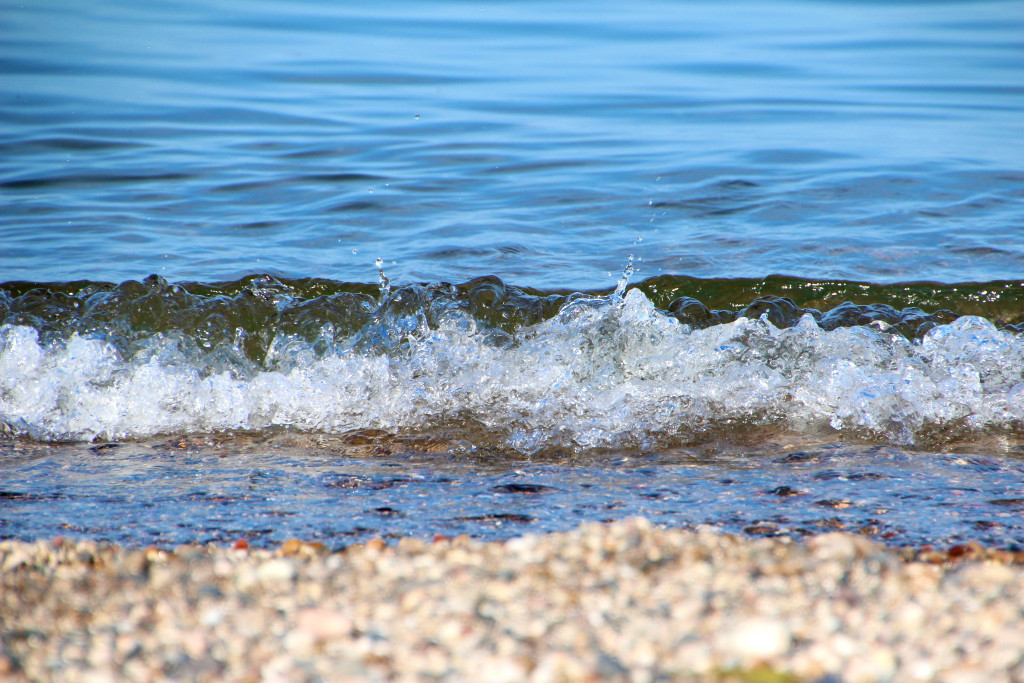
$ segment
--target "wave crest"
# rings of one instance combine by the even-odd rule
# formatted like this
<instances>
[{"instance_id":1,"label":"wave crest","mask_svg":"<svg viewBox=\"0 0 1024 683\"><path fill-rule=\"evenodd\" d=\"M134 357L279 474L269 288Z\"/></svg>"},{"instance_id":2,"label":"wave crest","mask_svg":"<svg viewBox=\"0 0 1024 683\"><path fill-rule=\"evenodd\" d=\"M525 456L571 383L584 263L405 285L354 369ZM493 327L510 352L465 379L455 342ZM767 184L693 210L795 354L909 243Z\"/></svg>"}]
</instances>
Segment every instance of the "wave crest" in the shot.
<instances>
[{"instance_id":1,"label":"wave crest","mask_svg":"<svg viewBox=\"0 0 1024 683\"><path fill-rule=\"evenodd\" d=\"M767 314L704 327L686 325L657 307L639 288L620 296L564 296L554 315L507 330L482 323L480 313L425 290L382 308L370 307L358 333L339 338L328 328L314 339L277 330L262 364L246 359L240 343L213 352L170 332L136 340L128 355L114 342L73 332L67 339L44 340L33 326L7 324L0 328L0 420L8 433L47 441L140 438L156 434L290 428L331 433L370 428L396 432L443 428L472 429L474 440L525 453L554 449L650 448L694 441L709 433L769 425L815 433L836 430L849 436L907 445L977 430L1018 431L1024 422L1024 340L985 319L969 316L933 326L916 341L873 325L824 329L809 312L788 327L777 327Z\"/></svg>"}]
</instances>

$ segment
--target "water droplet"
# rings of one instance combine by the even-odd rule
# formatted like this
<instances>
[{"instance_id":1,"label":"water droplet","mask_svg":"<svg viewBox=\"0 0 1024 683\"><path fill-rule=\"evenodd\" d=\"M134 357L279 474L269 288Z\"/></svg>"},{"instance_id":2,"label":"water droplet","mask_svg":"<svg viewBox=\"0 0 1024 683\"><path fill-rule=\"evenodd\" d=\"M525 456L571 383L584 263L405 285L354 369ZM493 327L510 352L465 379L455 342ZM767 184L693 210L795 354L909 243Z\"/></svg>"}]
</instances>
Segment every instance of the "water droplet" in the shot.
<instances>
[{"instance_id":1,"label":"water droplet","mask_svg":"<svg viewBox=\"0 0 1024 683\"><path fill-rule=\"evenodd\" d=\"M633 262L634 258L634 254L629 254L626 266L620 279L617 284L616 288L609 298L612 302L623 302L625 293L628 282L634 271Z\"/></svg>"},{"instance_id":2,"label":"water droplet","mask_svg":"<svg viewBox=\"0 0 1024 683\"><path fill-rule=\"evenodd\" d=\"M383 270L384 261L378 257L375 262L377 267L379 270L379 278L380 294L379 303L382 307L390 294L390 282Z\"/></svg>"}]
</instances>

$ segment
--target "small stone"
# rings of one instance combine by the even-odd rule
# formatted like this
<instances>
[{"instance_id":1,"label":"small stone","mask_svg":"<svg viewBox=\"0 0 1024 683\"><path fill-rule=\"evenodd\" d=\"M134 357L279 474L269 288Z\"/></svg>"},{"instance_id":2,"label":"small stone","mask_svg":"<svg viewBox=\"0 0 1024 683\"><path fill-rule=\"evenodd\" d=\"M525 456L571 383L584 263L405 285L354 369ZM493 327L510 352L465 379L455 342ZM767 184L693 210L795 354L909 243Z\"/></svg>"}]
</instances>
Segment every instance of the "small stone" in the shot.
<instances>
[{"instance_id":1,"label":"small stone","mask_svg":"<svg viewBox=\"0 0 1024 683\"><path fill-rule=\"evenodd\" d=\"M20 544L7 554L3 561L2 570L6 572L14 570L22 566L31 564L31 557L28 551L28 547Z\"/></svg>"},{"instance_id":2,"label":"small stone","mask_svg":"<svg viewBox=\"0 0 1024 683\"><path fill-rule=\"evenodd\" d=\"M226 615L225 609L219 606L215 606L206 610L200 617L200 623L207 628L213 628L220 624L224 619Z\"/></svg>"},{"instance_id":3,"label":"small stone","mask_svg":"<svg viewBox=\"0 0 1024 683\"><path fill-rule=\"evenodd\" d=\"M124 565L127 573L145 576L148 572L149 562L144 552L132 552L124 558Z\"/></svg>"},{"instance_id":4,"label":"small stone","mask_svg":"<svg viewBox=\"0 0 1024 683\"><path fill-rule=\"evenodd\" d=\"M781 655L788 650L791 640L790 630L781 620L757 617L740 621L731 632L727 632L724 636L725 649L746 662L754 663L768 660Z\"/></svg>"},{"instance_id":5,"label":"small stone","mask_svg":"<svg viewBox=\"0 0 1024 683\"><path fill-rule=\"evenodd\" d=\"M288 582L293 580L296 575L296 570L294 564L289 560L281 558L268 561L259 566L256 571L256 577L262 583Z\"/></svg>"},{"instance_id":6,"label":"small stone","mask_svg":"<svg viewBox=\"0 0 1024 683\"><path fill-rule=\"evenodd\" d=\"M307 658L314 654L316 647L316 638L313 634L300 630L293 630L286 634L283 641L284 648L293 655L300 658Z\"/></svg>"},{"instance_id":7,"label":"small stone","mask_svg":"<svg viewBox=\"0 0 1024 683\"><path fill-rule=\"evenodd\" d=\"M14 674L18 671L18 667L14 659L4 654L0 654L0 676L9 676Z\"/></svg>"},{"instance_id":8,"label":"small stone","mask_svg":"<svg viewBox=\"0 0 1024 683\"><path fill-rule=\"evenodd\" d=\"M280 548L280 553L284 556L292 556L298 554L302 546L302 542L297 539L292 538L283 542Z\"/></svg>"},{"instance_id":9,"label":"small stone","mask_svg":"<svg viewBox=\"0 0 1024 683\"><path fill-rule=\"evenodd\" d=\"M523 680L525 676L525 672L521 663L514 658L492 655L484 658L477 673L480 681L487 681L491 683L512 683Z\"/></svg>"},{"instance_id":10,"label":"small stone","mask_svg":"<svg viewBox=\"0 0 1024 683\"><path fill-rule=\"evenodd\" d=\"M322 640L351 636L353 626L352 619L347 615L338 611L320 608L308 608L299 613L296 621L298 629L311 634L314 638Z\"/></svg>"},{"instance_id":11,"label":"small stone","mask_svg":"<svg viewBox=\"0 0 1024 683\"><path fill-rule=\"evenodd\" d=\"M857 548L854 536L838 532L832 532L815 536L808 540L808 548L819 558L825 560L831 560L844 561L852 559L857 554Z\"/></svg>"}]
</instances>

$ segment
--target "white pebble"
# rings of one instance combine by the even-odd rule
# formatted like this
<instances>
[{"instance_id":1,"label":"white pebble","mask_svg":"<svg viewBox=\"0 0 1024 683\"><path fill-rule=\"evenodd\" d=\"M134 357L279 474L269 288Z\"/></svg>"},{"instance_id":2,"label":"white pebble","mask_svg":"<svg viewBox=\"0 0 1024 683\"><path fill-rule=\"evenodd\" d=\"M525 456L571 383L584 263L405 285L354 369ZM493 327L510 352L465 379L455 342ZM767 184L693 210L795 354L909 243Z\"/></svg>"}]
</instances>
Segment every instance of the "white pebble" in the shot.
<instances>
[{"instance_id":1,"label":"white pebble","mask_svg":"<svg viewBox=\"0 0 1024 683\"><path fill-rule=\"evenodd\" d=\"M259 566L256 571L257 577L261 583L266 583L285 582L293 580L296 575L296 570L294 564L290 561L283 558L268 561Z\"/></svg>"}]
</instances>

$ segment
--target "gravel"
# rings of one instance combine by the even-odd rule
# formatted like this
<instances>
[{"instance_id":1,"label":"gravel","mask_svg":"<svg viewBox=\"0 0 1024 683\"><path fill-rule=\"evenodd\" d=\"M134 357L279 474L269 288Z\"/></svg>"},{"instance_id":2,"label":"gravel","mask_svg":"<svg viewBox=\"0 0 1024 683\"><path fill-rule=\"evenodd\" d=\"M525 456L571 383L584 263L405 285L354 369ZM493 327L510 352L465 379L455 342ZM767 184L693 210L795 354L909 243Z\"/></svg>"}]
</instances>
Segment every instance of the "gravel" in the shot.
<instances>
[{"instance_id":1,"label":"gravel","mask_svg":"<svg viewBox=\"0 0 1024 683\"><path fill-rule=\"evenodd\" d=\"M942 551L899 551L851 534L830 533L806 540L739 538L710 530L660 530L642 518L610 524L590 524L568 533L520 537L503 543L478 543L464 537L424 541L408 538L392 546L376 540L334 552L314 543L290 541L273 550L203 546L132 549L88 541L0 542L0 678L19 680L386 680L575 681L579 680L884 681L1024 681L1024 557L971 545Z\"/></svg>"}]
</instances>

